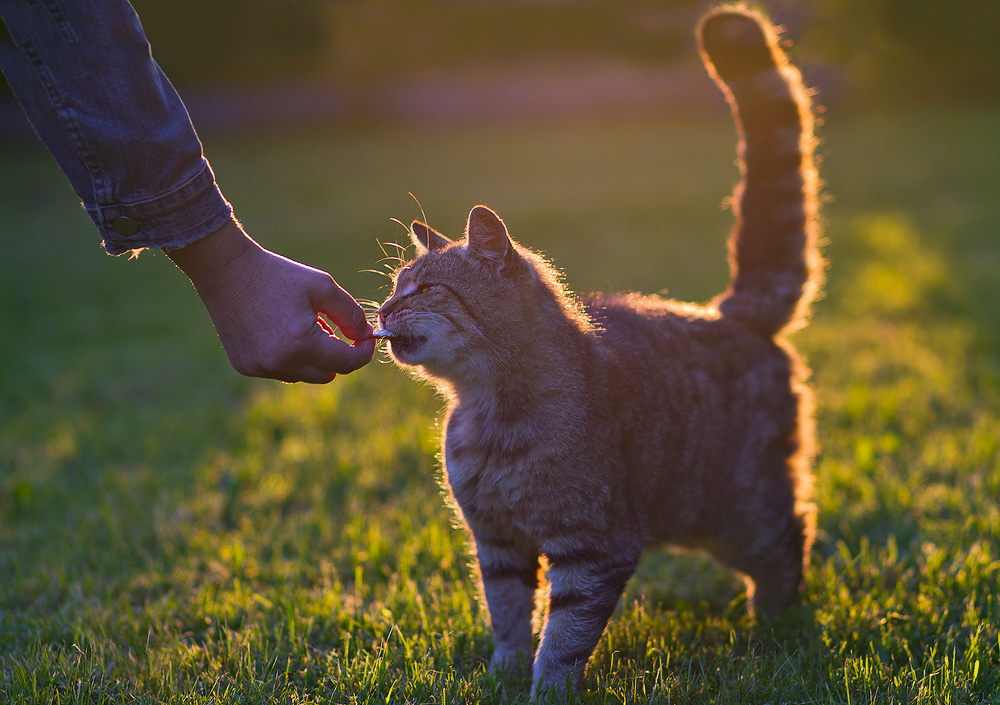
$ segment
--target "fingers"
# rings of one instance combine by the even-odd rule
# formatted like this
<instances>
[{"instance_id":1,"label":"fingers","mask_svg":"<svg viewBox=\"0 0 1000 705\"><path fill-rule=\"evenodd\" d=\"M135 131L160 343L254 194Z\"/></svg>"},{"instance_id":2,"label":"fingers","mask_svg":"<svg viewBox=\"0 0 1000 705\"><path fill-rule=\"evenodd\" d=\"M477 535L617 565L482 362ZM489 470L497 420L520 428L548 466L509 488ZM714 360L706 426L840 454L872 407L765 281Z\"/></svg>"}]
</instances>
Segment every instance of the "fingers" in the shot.
<instances>
[{"instance_id":1,"label":"fingers","mask_svg":"<svg viewBox=\"0 0 1000 705\"><path fill-rule=\"evenodd\" d=\"M340 330L347 338L356 341L370 337L373 331L371 326L366 319L362 308L347 291L342 288L327 273L319 273L323 276L317 276L311 294L311 302L316 312L326 315Z\"/></svg>"},{"instance_id":2,"label":"fingers","mask_svg":"<svg viewBox=\"0 0 1000 705\"><path fill-rule=\"evenodd\" d=\"M377 341L370 337L359 340L350 345L333 336L325 333L317 324L316 328L317 334L313 338L312 344L305 354L305 359L309 360L310 365L319 369L344 374L352 372L362 367L372 360L376 346Z\"/></svg>"},{"instance_id":3,"label":"fingers","mask_svg":"<svg viewBox=\"0 0 1000 705\"><path fill-rule=\"evenodd\" d=\"M269 313L258 319L257 331L261 336L259 352L267 362L257 375L289 382L328 383L338 374L348 374L367 364L373 358L376 342L371 336L373 330L365 318L363 310L350 294L338 285L328 273L275 255L270 262L285 276L269 278L270 282L281 281L281 286L267 294ZM344 337L357 342L352 345L337 337L335 328L340 330Z\"/></svg>"},{"instance_id":4,"label":"fingers","mask_svg":"<svg viewBox=\"0 0 1000 705\"><path fill-rule=\"evenodd\" d=\"M313 317L310 323L307 315L302 318L295 318L298 323L284 333L268 335L258 351L265 363L256 367L249 375L272 378L287 382L329 383L338 374L347 374L360 368L372 361L377 342L370 334L371 330L360 339L350 344L337 337L329 324L314 312L309 311Z\"/></svg>"},{"instance_id":5,"label":"fingers","mask_svg":"<svg viewBox=\"0 0 1000 705\"><path fill-rule=\"evenodd\" d=\"M360 305L325 272L291 260L259 247L238 229L238 254L234 257L226 255L227 250L218 248L224 256L211 249L175 254L188 265L187 270L208 310L232 365L241 374L293 382L327 383L337 375L351 372L365 365L373 358L376 342ZM343 336L356 342L352 345L337 337L334 328L339 329ZM217 238L207 245L219 242Z\"/></svg>"},{"instance_id":6,"label":"fingers","mask_svg":"<svg viewBox=\"0 0 1000 705\"><path fill-rule=\"evenodd\" d=\"M372 361L377 342L371 337L373 329L366 319L363 310L350 294L336 283L327 273L317 270L309 292L311 304L316 314L323 314L349 339L355 341L351 346L336 337L331 326L319 315L307 348L302 350L303 359L309 362L301 373L301 381L316 383L326 383L333 379L332 375L351 373Z\"/></svg>"},{"instance_id":7,"label":"fingers","mask_svg":"<svg viewBox=\"0 0 1000 705\"><path fill-rule=\"evenodd\" d=\"M367 364L373 357L377 341L373 338L363 339L350 345L325 331L317 320L309 333L298 336L299 343L273 350L259 351L259 357L251 356L246 360L230 358L233 367L246 376L268 378L286 382L301 382L324 384L333 380L337 375L350 373Z\"/></svg>"}]
</instances>

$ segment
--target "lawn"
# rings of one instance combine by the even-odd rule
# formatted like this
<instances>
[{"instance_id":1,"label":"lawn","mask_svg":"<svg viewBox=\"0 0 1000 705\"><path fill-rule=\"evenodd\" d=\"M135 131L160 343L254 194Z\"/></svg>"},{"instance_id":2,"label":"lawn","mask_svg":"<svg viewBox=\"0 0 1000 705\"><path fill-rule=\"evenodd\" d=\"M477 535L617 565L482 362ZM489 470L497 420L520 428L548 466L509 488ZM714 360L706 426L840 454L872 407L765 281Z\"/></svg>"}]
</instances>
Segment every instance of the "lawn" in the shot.
<instances>
[{"instance_id":1,"label":"lawn","mask_svg":"<svg viewBox=\"0 0 1000 705\"><path fill-rule=\"evenodd\" d=\"M486 615L476 600L468 547L441 500L437 476L439 398L384 359L321 388L244 379L230 369L205 312L187 281L158 252L130 261L102 256L95 232L45 153L5 147L0 169L0 367L0 700L6 703L390 703L527 702L525 681L498 682L484 672L492 647ZM643 561L593 658L580 703L976 703L1000 701L1000 277L1000 111L963 109L872 115L834 110L822 128L829 269L826 293L810 326L793 337L813 366L822 452L816 465L820 528L802 604L769 626L749 619L739 579L698 556L651 552ZM634 289L703 301L725 286L724 238L731 216L721 205L735 179L733 126L723 112L483 125L346 127L296 136L203 135L221 183L250 231L269 247L328 270L360 299L384 299L389 279L376 273L381 245L406 238L397 223L422 216L445 233L458 234L470 206L482 201L499 210L515 238L552 256L574 289Z\"/></svg>"}]
</instances>

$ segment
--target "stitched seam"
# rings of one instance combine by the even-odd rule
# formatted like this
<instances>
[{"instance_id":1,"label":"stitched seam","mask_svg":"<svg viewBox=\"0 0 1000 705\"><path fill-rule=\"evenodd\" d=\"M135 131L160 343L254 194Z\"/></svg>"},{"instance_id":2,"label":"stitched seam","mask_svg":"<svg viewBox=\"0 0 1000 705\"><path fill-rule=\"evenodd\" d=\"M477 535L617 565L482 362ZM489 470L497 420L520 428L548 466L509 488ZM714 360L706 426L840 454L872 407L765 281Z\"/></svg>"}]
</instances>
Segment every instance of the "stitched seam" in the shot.
<instances>
[{"instance_id":1,"label":"stitched seam","mask_svg":"<svg viewBox=\"0 0 1000 705\"><path fill-rule=\"evenodd\" d=\"M202 159L201 166L189 179L169 190L149 198L131 201L120 201L116 204L127 208L139 208L152 204L164 203L168 207L164 210L174 210L193 196L197 196L210 189L215 183L213 174L208 174L210 167L206 160ZM194 194L186 194L186 192L194 190ZM204 186L199 182L205 181ZM182 198L175 198L180 194Z\"/></svg>"},{"instance_id":2,"label":"stitched seam","mask_svg":"<svg viewBox=\"0 0 1000 705\"><path fill-rule=\"evenodd\" d=\"M54 22L59 29L61 34L68 45L76 45L78 41L72 26L66 19L64 14L58 3L54 0L44 0L44 5L51 15Z\"/></svg>"},{"instance_id":3,"label":"stitched seam","mask_svg":"<svg viewBox=\"0 0 1000 705\"><path fill-rule=\"evenodd\" d=\"M80 133L74 110L60 92L41 55L32 40L26 39L23 43L24 50L41 80L47 96L57 113L61 117L61 121L68 134L73 145L91 177L93 197L98 211L101 200L98 195L105 187L98 168L92 154L87 149Z\"/></svg>"}]
</instances>

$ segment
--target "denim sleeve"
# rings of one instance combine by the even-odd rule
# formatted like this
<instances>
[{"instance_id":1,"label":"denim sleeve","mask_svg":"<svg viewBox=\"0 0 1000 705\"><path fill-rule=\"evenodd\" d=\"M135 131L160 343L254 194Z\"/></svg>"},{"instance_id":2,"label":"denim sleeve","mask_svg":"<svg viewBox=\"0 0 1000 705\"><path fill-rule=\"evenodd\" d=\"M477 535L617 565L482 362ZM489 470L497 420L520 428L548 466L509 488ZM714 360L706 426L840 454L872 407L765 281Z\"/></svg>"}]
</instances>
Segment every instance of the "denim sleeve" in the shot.
<instances>
[{"instance_id":1,"label":"denim sleeve","mask_svg":"<svg viewBox=\"0 0 1000 705\"><path fill-rule=\"evenodd\" d=\"M0 13L13 40L13 46L0 46L0 65L37 133L55 158L102 235L104 247L111 255L148 247L167 248L183 246L219 229L232 215L232 208L220 191L182 101L154 60L139 18L127 0L0 0Z\"/></svg>"}]
</instances>

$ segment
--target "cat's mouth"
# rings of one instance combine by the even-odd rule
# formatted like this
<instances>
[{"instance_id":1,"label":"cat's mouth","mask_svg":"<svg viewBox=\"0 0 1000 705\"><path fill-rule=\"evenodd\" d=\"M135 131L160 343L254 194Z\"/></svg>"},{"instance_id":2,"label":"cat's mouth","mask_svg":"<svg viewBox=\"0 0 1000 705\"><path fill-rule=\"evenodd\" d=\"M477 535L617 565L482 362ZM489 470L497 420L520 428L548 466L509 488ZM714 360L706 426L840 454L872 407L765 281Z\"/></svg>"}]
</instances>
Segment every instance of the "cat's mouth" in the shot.
<instances>
[{"instance_id":1,"label":"cat's mouth","mask_svg":"<svg viewBox=\"0 0 1000 705\"><path fill-rule=\"evenodd\" d=\"M393 354L398 356L407 354L415 351L427 342L427 337L416 335L407 335L395 333L389 339L390 346Z\"/></svg>"},{"instance_id":2,"label":"cat's mouth","mask_svg":"<svg viewBox=\"0 0 1000 705\"><path fill-rule=\"evenodd\" d=\"M374 338L388 340L391 353L398 361L406 363L409 358L428 341L427 337L413 333L409 333L390 330L387 328L379 328L372 333Z\"/></svg>"}]
</instances>

